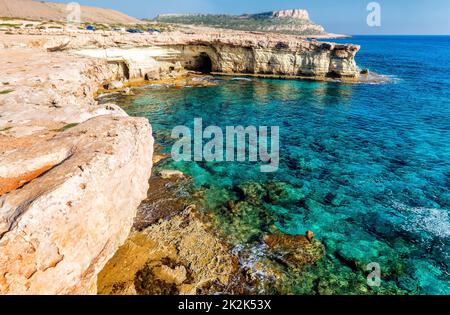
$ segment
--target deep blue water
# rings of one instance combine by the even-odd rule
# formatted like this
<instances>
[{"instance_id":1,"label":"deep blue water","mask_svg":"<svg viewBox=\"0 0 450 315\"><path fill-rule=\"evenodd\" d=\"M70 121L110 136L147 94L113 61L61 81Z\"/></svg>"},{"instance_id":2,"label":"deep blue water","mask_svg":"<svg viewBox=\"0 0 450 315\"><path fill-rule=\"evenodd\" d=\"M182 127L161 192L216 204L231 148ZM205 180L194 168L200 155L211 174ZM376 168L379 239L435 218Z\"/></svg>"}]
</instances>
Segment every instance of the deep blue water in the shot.
<instances>
[{"instance_id":1,"label":"deep blue water","mask_svg":"<svg viewBox=\"0 0 450 315\"><path fill-rule=\"evenodd\" d=\"M272 174L260 174L258 165L247 163L166 162L163 168L177 168L192 176L198 189L204 189L207 197L205 209L219 217L218 224L234 245L257 248L258 229L266 232L269 228L259 218L233 218L223 215L224 204L229 200L240 200L235 188L246 183L277 183L283 185L283 200L264 200L252 206L272 216L277 229L290 234L303 234L310 229L325 244L327 253L325 258L302 275L288 274L287 293L371 293L450 294L450 90L450 37L394 37L357 37L338 41L359 44L363 47L357 56L358 66L390 77L385 84L346 84L302 81L218 79L220 84L215 87L181 89L152 87L138 91L134 97L114 97L131 115L148 117L154 128L156 139L170 153L170 130L177 125L192 125L194 117L202 117L204 125L257 125L280 126L280 170ZM382 270L382 286L377 289L367 287L365 266L371 262L378 262Z\"/></svg>"}]
</instances>

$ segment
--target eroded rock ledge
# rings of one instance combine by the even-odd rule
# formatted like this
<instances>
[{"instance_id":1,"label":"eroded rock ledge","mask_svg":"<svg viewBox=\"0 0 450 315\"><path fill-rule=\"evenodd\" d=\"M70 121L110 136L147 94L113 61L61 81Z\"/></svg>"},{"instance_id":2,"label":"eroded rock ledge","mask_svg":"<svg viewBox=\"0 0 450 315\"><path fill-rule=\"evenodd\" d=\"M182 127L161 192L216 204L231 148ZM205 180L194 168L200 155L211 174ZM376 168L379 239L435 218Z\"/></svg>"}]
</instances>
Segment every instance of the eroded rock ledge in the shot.
<instances>
[{"instance_id":1,"label":"eroded rock ledge","mask_svg":"<svg viewBox=\"0 0 450 315\"><path fill-rule=\"evenodd\" d=\"M37 30L18 30L14 32L22 35L28 46L37 45L53 49L70 50L97 49L98 53L91 53L105 59L125 62L129 72L130 78L144 76L151 67L153 61L180 62L184 68L194 70L205 70L209 72L272 75L284 75L292 77L314 78L318 80L329 78L355 79L359 77L360 71L355 62L355 56L361 47L357 45L328 43L308 40L304 37L277 34L211 29L212 28L191 27L181 30L157 34L125 34L113 32L81 34L64 32L52 34L45 34ZM154 52L157 47L166 49L158 53ZM128 51L129 47L140 50ZM35 35L42 35L37 41ZM205 62L210 64L205 68Z\"/></svg>"},{"instance_id":2,"label":"eroded rock ledge","mask_svg":"<svg viewBox=\"0 0 450 315\"><path fill-rule=\"evenodd\" d=\"M96 279L99 272L128 236L139 204L146 196L152 166L153 140L149 123L145 118L130 118L116 105L98 105L92 97L99 84L113 75L106 62L59 53L50 53L37 49L1 49L0 54L0 91L6 91L0 97L0 294L77 294L96 293Z\"/></svg>"}]
</instances>

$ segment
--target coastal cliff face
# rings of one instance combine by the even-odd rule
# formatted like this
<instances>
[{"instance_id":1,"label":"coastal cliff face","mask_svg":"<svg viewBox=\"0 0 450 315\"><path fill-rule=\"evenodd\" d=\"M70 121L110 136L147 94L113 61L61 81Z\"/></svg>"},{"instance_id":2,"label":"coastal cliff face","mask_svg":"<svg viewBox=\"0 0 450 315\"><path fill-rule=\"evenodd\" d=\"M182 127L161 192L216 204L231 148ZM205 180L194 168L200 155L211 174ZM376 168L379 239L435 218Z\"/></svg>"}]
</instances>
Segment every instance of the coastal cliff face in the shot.
<instances>
[{"instance_id":1,"label":"coastal cliff face","mask_svg":"<svg viewBox=\"0 0 450 315\"><path fill-rule=\"evenodd\" d=\"M169 47L180 52L176 58L182 61L184 66L188 67L197 64L199 56L205 54L211 60L213 72L258 74L269 74L291 76L307 76L319 78L324 77L348 77L357 78L360 73L355 61L355 56L361 47L356 45L327 43L306 40L302 38L291 36L241 33L237 32L231 32L218 35L213 33L208 36L199 37L185 36L176 41L159 41L159 45ZM170 45L174 42L178 45Z\"/></svg>"},{"instance_id":2,"label":"coastal cliff face","mask_svg":"<svg viewBox=\"0 0 450 315\"><path fill-rule=\"evenodd\" d=\"M0 294L77 294L96 293L96 279L99 272L128 236L139 204L146 196L152 165L153 140L149 123L146 119L130 118L118 107L112 104L99 106L93 98L96 87L104 80L110 78L113 74L105 62L61 53L48 53L35 49L2 49L0 53L1 66L4 71L0 76L1 90L9 91L0 96L0 109L2 113L0 121Z\"/></svg>"},{"instance_id":3,"label":"coastal cliff face","mask_svg":"<svg viewBox=\"0 0 450 315\"><path fill-rule=\"evenodd\" d=\"M83 50L86 54L113 61L123 61L127 65L131 79L145 76L148 71L152 71L158 66L158 62L170 62L174 64L181 62L183 67L192 70L197 70L202 62L201 58L207 57L206 61L211 63L211 69L206 69L213 72L294 76L315 78L319 80L325 78L359 78L359 70L355 61L355 56L359 50L360 46L349 44L338 44L304 40L304 38L294 36L244 32L223 30L219 32L209 28L192 28L192 30L168 32L156 35L125 34L109 33L107 37L99 34L83 34L83 36L64 36L46 35L37 42L35 38L30 39L29 45L38 45L48 47L60 47L65 50L79 51ZM28 32L24 30L17 33L32 34L37 31ZM159 47L159 52L155 52ZM88 53L94 51L98 53Z\"/></svg>"},{"instance_id":4,"label":"coastal cliff face","mask_svg":"<svg viewBox=\"0 0 450 315\"><path fill-rule=\"evenodd\" d=\"M129 79L141 78L148 74L159 70L182 67L189 70L227 74L270 75L276 75L288 77L311 78L318 80L323 80L329 78L358 79L359 71L354 59L359 47L350 45L321 44L319 47L306 41L304 45L290 47L278 43L264 47L246 46L237 46L229 44L213 43L188 43L181 45L160 45L161 48L107 49L107 57L105 57L104 50L92 49L86 49L75 52L78 54L92 56L109 60L111 64L115 64L121 74L125 72L119 68L126 67Z\"/></svg>"},{"instance_id":5,"label":"coastal cliff face","mask_svg":"<svg viewBox=\"0 0 450 315\"><path fill-rule=\"evenodd\" d=\"M291 76L324 77L358 77L359 72L354 58L360 47L351 45L321 44L306 42L291 46L280 42L267 44L266 46L237 46L226 44L215 44L205 43L201 45L190 45L172 48L179 51L180 58L186 68L195 67L197 60L202 54L211 60L211 68L212 72L255 74L267 74Z\"/></svg>"},{"instance_id":6,"label":"coastal cliff face","mask_svg":"<svg viewBox=\"0 0 450 315\"><path fill-rule=\"evenodd\" d=\"M297 9L293 9L289 10L280 10L271 12L271 13L273 17L282 18L293 18L298 19L309 20L309 14L307 10Z\"/></svg>"},{"instance_id":7,"label":"coastal cliff face","mask_svg":"<svg viewBox=\"0 0 450 315\"><path fill-rule=\"evenodd\" d=\"M0 242L0 293L29 294L77 294L96 293L96 276L128 236L139 203L146 195L151 159L151 143L148 123L145 119L99 116L84 123L43 143L38 143L20 152L20 159L16 159L16 154L5 154L1 159L2 165L20 164L29 167L42 167L34 161L39 157L44 160L50 154L58 155L63 161L53 160L41 161L50 168L45 174L33 180L21 189L14 190L0 198L1 237Z\"/></svg>"}]
</instances>

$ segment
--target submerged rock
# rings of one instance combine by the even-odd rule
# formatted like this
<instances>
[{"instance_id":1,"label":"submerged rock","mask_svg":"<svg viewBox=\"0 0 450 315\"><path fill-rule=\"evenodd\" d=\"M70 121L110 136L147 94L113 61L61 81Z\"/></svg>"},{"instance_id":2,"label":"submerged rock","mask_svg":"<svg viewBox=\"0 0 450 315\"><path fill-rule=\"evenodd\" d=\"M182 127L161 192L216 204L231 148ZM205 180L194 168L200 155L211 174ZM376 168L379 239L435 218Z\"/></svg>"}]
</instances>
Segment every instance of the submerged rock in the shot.
<instances>
[{"instance_id":1,"label":"submerged rock","mask_svg":"<svg viewBox=\"0 0 450 315\"><path fill-rule=\"evenodd\" d=\"M278 255L289 265L295 267L300 267L306 265L314 264L325 255L325 248L320 241L312 238L311 241L304 235L290 235L279 233L264 236L263 240L274 253Z\"/></svg>"},{"instance_id":2,"label":"submerged rock","mask_svg":"<svg viewBox=\"0 0 450 315\"><path fill-rule=\"evenodd\" d=\"M264 187L260 184L256 182L246 182L236 187L237 192L240 193L243 198L244 199L249 201L253 203L260 203L266 194Z\"/></svg>"},{"instance_id":3,"label":"submerged rock","mask_svg":"<svg viewBox=\"0 0 450 315\"><path fill-rule=\"evenodd\" d=\"M290 184L285 182L270 182L265 185L265 189L267 190L268 202L275 204L282 204L295 203L305 198L309 192L307 189L303 189L294 187Z\"/></svg>"},{"instance_id":4,"label":"submerged rock","mask_svg":"<svg viewBox=\"0 0 450 315\"><path fill-rule=\"evenodd\" d=\"M368 76L370 73L369 69L364 69L360 71L360 74L363 75Z\"/></svg>"},{"instance_id":5,"label":"submerged rock","mask_svg":"<svg viewBox=\"0 0 450 315\"><path fill-rule=\"evenodd\" d=\"M184 178L185 176L181 171L175 170L161 170L159 173L159 174L163 179L180 178Z\"/></svg>"},{"instance_id":6,"label":"submerged rock","mask_svg":"<svg viewBox=\"0 0 450 315\"><path fill-rule=\"evenodd\" d=\"M166 179L159 176L155 175L150 178L149 183L150 189L147 194L147 198L142 202L138 209L134 224L135 229L141 230L157 222L161 219L168 219L184 211L190 203L191 195L192 193L189 181L185 178L173 178Z\"/></svg>"},{"instance_id":7,"label":"submerged rock","mask_svg":"<svg viewBox=\"0 0 450 315\"><path fill-rule=\"evenodd\" d=\"M98 287L100 294L128 294L135 291L139 294L186 294L207 293L211 290L217 292L225 289L237 271L236 259L227 247L221 240L208 231L207 227L197 216L194 209L191 207L184 212L169 219L153 225L140 232L136 231L132 232L125 244L121 247L99 275Z\"/></svg>"},{"instance_id":8,"label":"submerged rock","mask_svg":"<svg viewBox=\"0 0 450 315\"><path fill-rule=\"evenodd\" d=\"M212 216L212 220L221 232L227 235L227 240L234 244L239 244L260 239L264 233L271 233L274 219L268 211L261 205L254 204L247 201L242 201L236 202L232 201L228 201L221 212L217 215Z\"/></svg>"}]
</instances>

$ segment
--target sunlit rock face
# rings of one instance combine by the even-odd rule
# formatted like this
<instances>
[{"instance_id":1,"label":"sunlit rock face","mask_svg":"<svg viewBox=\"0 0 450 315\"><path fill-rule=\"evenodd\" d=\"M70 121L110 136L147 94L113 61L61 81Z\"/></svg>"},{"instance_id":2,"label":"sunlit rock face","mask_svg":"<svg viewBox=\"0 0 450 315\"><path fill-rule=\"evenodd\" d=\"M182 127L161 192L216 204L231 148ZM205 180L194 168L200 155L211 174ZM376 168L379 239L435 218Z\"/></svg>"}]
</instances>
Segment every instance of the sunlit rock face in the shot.
<instances>
[{"instance_id":1,"label":"sunlit rock face","mask_svg":"<svg viewBox=\"0 0 450 315\"><path fill-rule=\"evenodd\" d=\"M206 44L200 45L190 45L174 47L179 50L179 58L187 68L191 67L195 69L199 59L203 55L210 59L212 72L233 73L262 74L268 74L292 76L299 76L324 77L328 76L343 77L359 77L359 72L354 58L359 49L357 45L339 45L335 44L306 42L291 44L293 43L261 43L257 45Z\"/></svg>"},{"instance_id":2,"label":"sunlit rock face","mask_svg":"<svg viewBox=\"0 0 450 315\"><path fill-rule=\"evenodd\" d=\"M21 188L8 193L0 198L0 293L27 294L83 294L96 292L96 280L97 274L125 240L130 230L140 201L145 198L148 187L147 183L151 168L152 145L151 130L147 120L133 118L100 116L87 121L61 134L50 140L21 151L19 156L15 155L24 165L29 165L28 160L53 152L58 153L65 149L64 159L58 164L52 166L50 170ZM2 161L8 160L11 156L4 156Z\"/></svg>"},{"instance_id":3,"label":"sunlit rock face","mask_svg":"<svg viewBox=\"0 0 450 315\"><path fill-rule=\"evenodd\" d=\"M291 10L285 10L273 11L272 14L273 17L283 18L284 17L300 19L305 20L309 20L309 15L307 10L297 9L293 9Z\"/></svg>"},{"instance_id":4,"label":"sunlit rock face","mask_svg":"<svg viewBox=\"0 0 450 315\"><path fill-rule=\"evenodd\" d=\"M179 30L150 36L133 36L133 34L118 34L112 33L107 36L102 36L98 34L85 34L71 37L46 35L40 44L46 47L57 47L64 44L64 50L69 50L93 57L106 59L110 61L125 62L129 78L145 77L145 74L158 68L160 64L170 62L174 64L181 62L183 66L188 69L198 70L199 61L206 56L210 60L212 72L280 75L293 76L328 77L346 77L355 78L359 77L359 71L354 58L361 46L349 44L340 44L307 40L306 36L294 36L281 34L227 30L223 30L201 27L192 27L184 31ZM40 31L21 31L19 32L31 32L35 33ZM36 45L36 42L31 42L27 45Z\"/></svg>"},{"instance_id":5,"label":"sunlit rock face","mask_svg":"<svg viewBox=\"0 0 450 315\"><path fill-rule=\"evenodd\" d=\"M96 293L97 274L125 240L131 228L139 204L146 196L152 165L153 140L151 127L147 119L130 117L115 104L99 105L94 99L95 90L102 81L113 77L114 73L105 62L61 53L49 53L36 49L22 49L8 48L0 52L0 67L5 70L0 75L0 82L8 87L8 93L0 96L0 191L0 294L79 294Z\"/></svg>"}]
</instances>

